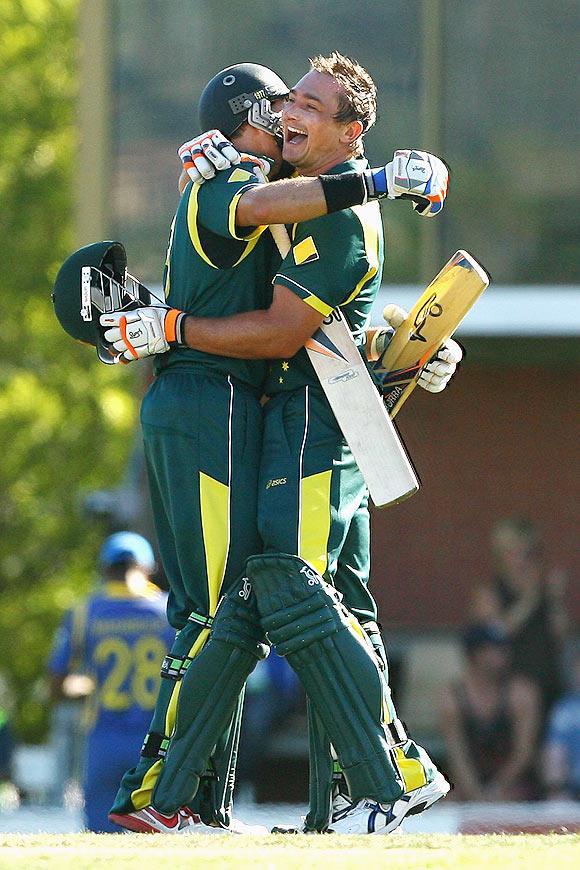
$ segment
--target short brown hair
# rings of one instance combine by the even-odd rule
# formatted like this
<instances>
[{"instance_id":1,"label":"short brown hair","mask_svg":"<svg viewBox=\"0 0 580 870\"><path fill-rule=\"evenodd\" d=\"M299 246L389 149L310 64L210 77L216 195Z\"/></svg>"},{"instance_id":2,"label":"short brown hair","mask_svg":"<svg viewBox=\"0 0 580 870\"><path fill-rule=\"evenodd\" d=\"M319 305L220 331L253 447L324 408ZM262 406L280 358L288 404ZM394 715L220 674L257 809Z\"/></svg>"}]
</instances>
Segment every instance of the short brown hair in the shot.
<instances>
[{"instance_id":1,"label":"short brown hair","mask_svg":"<svg viewBox=\"0 0 580 870\"><path fill-rule=\"evenodd\" d=\"M333 118L339 122L347 123L358 119L363 125L363 136L376 121L376 87L370 74L356 61L335 51L327 57L320 55L310 59L311 69L321 73L330 75L341 85L343 90L339 95L338 110Z\"/></svg>"}]
</instances>

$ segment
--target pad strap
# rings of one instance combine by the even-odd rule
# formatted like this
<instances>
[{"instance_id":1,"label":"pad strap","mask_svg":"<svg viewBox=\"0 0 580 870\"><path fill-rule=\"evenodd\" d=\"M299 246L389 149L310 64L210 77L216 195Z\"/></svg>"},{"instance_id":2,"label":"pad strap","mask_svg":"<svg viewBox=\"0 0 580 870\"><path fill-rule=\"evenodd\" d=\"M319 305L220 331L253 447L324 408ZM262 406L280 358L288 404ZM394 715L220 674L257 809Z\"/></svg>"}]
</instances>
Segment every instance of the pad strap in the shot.
<instances>
[{"instance_id":1,"label":"pad strap","mask_svg":"<svg viewBox=\"0 0 580 870\"><path fill-rule=\"evenodd\" d=\"M162 678L178 681L182 679L193 659L188 656L180 656L169 653L163 660L160 674Z\"/></svg>"},{"instance_id":2,"label":"pad strap","mask_svg":"<svg viewBox=\"0 0 580 870\"><path fill-rule=\"evenodd\" d=\"M143 758L165 758L170 739L166 735L154 732L149 732L146 736L140 753Z\"/></svg>"},{"instance_id":3,"label":"pad strap","mask_svg":"<svg viewBox=\"0 0 580 870\"><path fill-rule=\"evenodd\" d=\"M208 615L200 614L192 611L188 617L188 621L194 623L203 627L204 628L211 628L214 622L214 618Z\"/></svg>"}]
</instances>

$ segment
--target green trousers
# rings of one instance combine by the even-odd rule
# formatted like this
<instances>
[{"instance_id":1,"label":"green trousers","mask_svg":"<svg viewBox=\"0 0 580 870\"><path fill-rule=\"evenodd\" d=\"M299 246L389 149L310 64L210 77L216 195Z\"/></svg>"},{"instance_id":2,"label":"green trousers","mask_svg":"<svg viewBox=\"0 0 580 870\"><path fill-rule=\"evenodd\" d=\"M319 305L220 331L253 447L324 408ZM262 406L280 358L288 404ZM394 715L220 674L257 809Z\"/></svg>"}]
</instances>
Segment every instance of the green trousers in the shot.
<instances>
[{"instance_id":1,"label":"green trousers","mask_svg":"<svg viewBox=\"0 0 580 870\"><path fill-rule=\"evenodd\" d=\"M122 814L148 805L159 774L169 739L175 724L175 712L184 674L192 660L202 651L209 635L213 617L222 594L232 588L243 569L246 559L262 549L256 526L258 473L262 436L262 411L258 394L232 378L205 372L202 367L186 365L165 370L156 378L142 402L141 419L151 498L161 560L169 585L168 620L180 632L162 671L163 678L153 720L138 763L124 776L112 810ZM196 809L205 821L227 824L230 806L242 704L241 699L208 764L207 779L198 792Z\"/></svg>"}]
</instances>

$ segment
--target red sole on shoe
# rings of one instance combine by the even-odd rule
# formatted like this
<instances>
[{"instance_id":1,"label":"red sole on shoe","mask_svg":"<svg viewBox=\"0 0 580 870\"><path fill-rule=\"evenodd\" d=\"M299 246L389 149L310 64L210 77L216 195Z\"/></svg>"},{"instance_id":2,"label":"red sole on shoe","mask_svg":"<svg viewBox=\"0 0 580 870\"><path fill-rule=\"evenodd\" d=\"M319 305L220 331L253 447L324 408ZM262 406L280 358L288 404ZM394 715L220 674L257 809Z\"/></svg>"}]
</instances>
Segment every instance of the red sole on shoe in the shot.
<instances>
[{"instance_id":1,"label":"red sole on shoe","mask_svg":"<svg viewBox=\"0 0 580 870\"><path fill-rule=\"evenodd\" d=\"M161 832L149 825L143 821L128 815L109 814L108 818L113 823L127 830L141 833L160 834Z\"/></svg>"}]
</instances>

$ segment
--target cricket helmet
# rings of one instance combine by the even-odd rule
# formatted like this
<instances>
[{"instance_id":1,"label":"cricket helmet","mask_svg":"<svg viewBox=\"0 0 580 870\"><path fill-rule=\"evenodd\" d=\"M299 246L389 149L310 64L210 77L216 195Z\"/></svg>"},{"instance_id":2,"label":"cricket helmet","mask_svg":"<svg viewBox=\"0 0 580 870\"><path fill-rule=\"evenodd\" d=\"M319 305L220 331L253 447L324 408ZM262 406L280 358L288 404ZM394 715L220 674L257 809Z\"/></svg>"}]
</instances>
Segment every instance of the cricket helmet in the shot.
<instances>
[{"instance_id":1,"label":"cricket helmet","mask_svg":"<svg viewBox=\"0 0 580 870\"><path fill-rule=\"evenodd\" d=\"M123 564L140 566L148 575L154 572L156 565L153 550L149 542L142 536L133 532L124 531L112 534L104 542L99 553L99 563L101 570L105 570L114 565Z\"/></svg>"},{"instance_id":2,"label":"cricket helmet","mask_svg":"<svg viewBox=\"0 0 580 870\"><path fill-rule=\"evenodd\" d=\"M68 257L58 272L52 293L52 298L56 316L64 330L74 338L96 347L99 358L106 363L115 362L103 340L99 322L100 314L119 309L129 309L150 303L150 294L138 281L127 274L127 256L123 244L116 241L101 241L81 248Z\"/></svg>"},{"instance_id":3,"label":"cricket helmet","mask_svg":"<svg viewBox=\"0 0 580 870\"><path fill-rule=\"evenodd\" d=\"M198 106L199 123L202 130L218 129L227 137L231 136L248 118L252 105L259 104L261 100L266 99L271 102L277 98L286 96L290 89L278 75L267 67L252 63L241 63L224 68L208 82L201 95Z\"/></svg>"}]
</instances>

